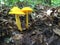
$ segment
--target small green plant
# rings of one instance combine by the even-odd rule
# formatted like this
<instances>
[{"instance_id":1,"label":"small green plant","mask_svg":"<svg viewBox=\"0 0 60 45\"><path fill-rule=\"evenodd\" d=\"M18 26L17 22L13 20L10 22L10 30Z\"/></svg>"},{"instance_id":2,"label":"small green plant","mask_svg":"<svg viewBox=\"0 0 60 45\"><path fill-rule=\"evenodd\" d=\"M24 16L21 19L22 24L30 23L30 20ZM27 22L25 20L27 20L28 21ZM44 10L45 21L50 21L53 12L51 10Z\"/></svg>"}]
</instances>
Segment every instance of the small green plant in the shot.
<instances>
[{"instance_id":1,"label":"small green plant","mask_svg":"<svg viewBox=\"0 0 60 45\"><path fill-rule=\"evenodd\" d=\"M51 0L52 4L50 5L55 6L60 6L60 0Z\"/></svg>"},{"instance_id":2,"label":"small green plant","mask_svg":"<svg viewBox=\"0 0 60 45\"><path fill-rule=\"evenodd\" d=\"M24 8L25 6L30 6L30 7L34 8L36 4L37 5L37 4L48 5L50 4L50 6L60 6L60 0L50 0L48 1L48 0L0 0L0 6L2 4L6 5L6 6L10 6L11 7L11 6L16 6L16 5L18 6L23 4ZM18 3L21 3L18 5ZM49 2L50 1L50 2ZM51 3L51 4L50 3ZM21 6L20 7L21 7Z\"/></svg>"},{"instance_id":3,"label":"small green plant","mask_svg":"<svg viewBox=\"0 0 60 45\"><path fill-rule=\"evenodd\" d=\"M26 0L0 0L0 5L2 1L5 5L10 6L18 5L15 3L19 2L22 3L20 2L26 3L28 3L24 5L29 6L33 8L34 8L36 4L41 3L41 1L39 0L28 0L30 1Z\"/></svg>"}]
</instances>

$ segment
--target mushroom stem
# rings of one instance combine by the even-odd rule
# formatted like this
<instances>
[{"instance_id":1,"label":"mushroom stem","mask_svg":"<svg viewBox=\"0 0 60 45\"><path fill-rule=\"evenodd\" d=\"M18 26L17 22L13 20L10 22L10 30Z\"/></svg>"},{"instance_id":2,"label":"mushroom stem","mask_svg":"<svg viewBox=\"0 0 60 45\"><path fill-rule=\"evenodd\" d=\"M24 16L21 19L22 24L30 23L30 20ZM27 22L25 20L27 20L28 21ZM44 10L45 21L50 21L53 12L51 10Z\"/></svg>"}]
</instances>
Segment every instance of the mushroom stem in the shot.
<instances>
[{"instance_id":1,"label":"mushroom stem","mask_svg":"<svg viewBox=\"0 0 60 45\"><path fill-rule=\"evenodd\" d=\"M28 28L28 13L26 13L26 28Z\"/></svg>"},{"instance_id":2,"label":"mushroom stem","mask_svg":"<svg viewBox=\"0 0 60 45\"><path fill-rule=\"evenodd\" d=\"M16 23L17 26L20 31L22 31L21 22L19 16L20 15L15 15Z\"/></svg>"}]
</instances>

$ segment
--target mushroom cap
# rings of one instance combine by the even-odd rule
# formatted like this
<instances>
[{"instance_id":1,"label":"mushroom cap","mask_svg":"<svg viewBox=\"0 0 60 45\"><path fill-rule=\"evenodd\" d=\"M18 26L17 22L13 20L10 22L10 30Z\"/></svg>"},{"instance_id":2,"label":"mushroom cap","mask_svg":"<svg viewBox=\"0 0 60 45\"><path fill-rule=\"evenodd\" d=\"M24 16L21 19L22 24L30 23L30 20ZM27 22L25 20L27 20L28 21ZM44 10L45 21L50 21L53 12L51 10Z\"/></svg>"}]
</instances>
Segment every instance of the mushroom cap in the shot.
<instances>
[{"instance_id":1,"label":"mushroom cap","mask_svg":"<svg viewBox=\"0 0 60 45\"><path fill-rule=\"evenodd\" d=\"M25 13L20 10L21 9L17 7L14 7L10 10L9 14L18 14L25 15Z\"/></svg>"},{"instance_id":2,"label":"mushroom cap","mask_svg":"<svg viewBox=\"0 0 60 45\"><path fill-rule=\"evenodd\" d=\"M26 13L28 12L32 12L33 10L33 9L29 7L25 7L21 9L23 10L22 11Z\"/></svg>"},{"instance_id":3,"label":"mushroom cap","mask_svg":"<svg viewBox=\"0 0 60 45\"><path fill-rule=\"evenodd\" d=\"M25 13L21 11L17 12L18 11L12 12L12 11L8 13L10 14L18 14L25 15Z\"/></svg>"}]
</instances>

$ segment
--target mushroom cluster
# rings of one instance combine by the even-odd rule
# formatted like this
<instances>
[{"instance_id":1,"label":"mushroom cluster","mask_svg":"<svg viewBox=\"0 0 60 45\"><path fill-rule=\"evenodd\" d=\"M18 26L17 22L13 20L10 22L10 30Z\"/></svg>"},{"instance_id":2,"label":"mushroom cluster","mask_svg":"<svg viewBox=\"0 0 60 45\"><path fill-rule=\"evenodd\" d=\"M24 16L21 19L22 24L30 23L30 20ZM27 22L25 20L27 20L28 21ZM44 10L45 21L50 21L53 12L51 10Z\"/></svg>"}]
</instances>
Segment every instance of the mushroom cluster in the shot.
<instances>
[{"instance_id":1,"label":"mushroom cluster","mask_svg":"<svg viewBox=\"0 0 60 45\"><path fill-rule=\"evenodd\" d=\"M34 10L33 9L29 7L25 7L21 9L17 7L13 7L10 11L10 12L8 13L13 15L14 14L15 15L16 23L17 26L20 31L22 31L22 29L21 22L19 17L25 15L26 15L26 28L28 28L28 13L30 13Z\"/></svg>"}]
</instances>

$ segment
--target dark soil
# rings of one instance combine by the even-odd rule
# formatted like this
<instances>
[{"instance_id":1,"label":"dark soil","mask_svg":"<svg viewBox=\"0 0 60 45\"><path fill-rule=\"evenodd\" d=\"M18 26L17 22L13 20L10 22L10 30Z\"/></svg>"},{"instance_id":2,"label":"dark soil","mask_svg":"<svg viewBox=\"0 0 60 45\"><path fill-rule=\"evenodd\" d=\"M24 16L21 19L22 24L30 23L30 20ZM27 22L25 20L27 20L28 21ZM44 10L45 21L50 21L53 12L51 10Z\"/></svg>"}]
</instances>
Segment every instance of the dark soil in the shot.
<instances>
[{"instance_id":1,"label":"dark soil","mask_svg":"<svg viewBox=\"0 0 60 45\"><path fill-rule=\"evenodd\" d=\"M54 8L56 7L42 6L44 5L38 5L33 9L35 9L35 13L34 11L33 13L29 15L29 27L27 30L25 27L25 17L20 17L21 19L23 30L22 32L19 31L15 23L15 19L14 15L9 15L8 13L10 9L9 7L2 8L0 11L0 45L60 45L60 36L58 32L54 32L53 30L59 29L60 30L59 26L60 28L60 17L59 19L60 12L58 12L58 7ZM44 13L49 9L51 9L53 12L50 13L50 16L45 16L48 15ZM30 15L35 15L35 17L34 18ZM59 15L57 17L53 15L56 15L54 14ZM57 10L57 12L54 11ZM42 17L39 16L43 15L42 16ZM55 10L52 10L53 9Z\"/></svg>"}]
</instances>

